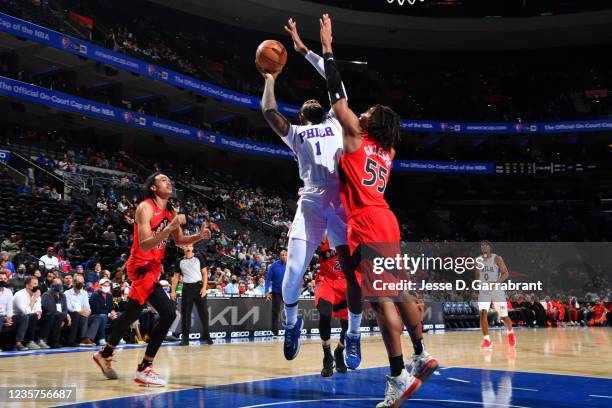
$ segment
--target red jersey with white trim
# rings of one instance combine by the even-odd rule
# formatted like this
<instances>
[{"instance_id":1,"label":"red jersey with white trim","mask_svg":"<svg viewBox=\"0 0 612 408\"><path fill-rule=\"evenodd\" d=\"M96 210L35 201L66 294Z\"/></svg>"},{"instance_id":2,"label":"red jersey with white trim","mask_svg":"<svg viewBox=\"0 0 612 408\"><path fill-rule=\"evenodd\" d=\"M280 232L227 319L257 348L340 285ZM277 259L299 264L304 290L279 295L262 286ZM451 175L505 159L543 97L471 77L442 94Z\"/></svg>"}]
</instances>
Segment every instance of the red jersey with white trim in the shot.
<instances>
[{"instance_id":1,"label":"red jersey with white trim","mask_svg":"<svg viewBox=\"0 0 612 408\"><path fill-rule=\"evenodd\" d=\"M339 162L340 192L343 205L349 217L357 211L366 207L390 208L384 197L384 193L388 182L395 152L385 150L375 141L370 138L365 130L362 134L362 144L357 150L351 153L341 154Z\"/></svg>"},{"instance_id":2,"label":"red jersey with white trim","mask_svg":"<svg viewBox=\"0 0 612 408\"><path fill-rule=\"evenodd\" d=\"M160 266L165 254L167 239L163 240L155 247L146 252L141 249L139 244L138 227L136 221L134 224L134 238L129 258L127 264L127 268L133 268L142 266L155 267ZM159 208L152 199L147 199L143 201L153 208L153 216L150 221L151 232L155 235L160 232L173 220L174 216L169 210Z\"/></svg>"},{"instance_id":3,"label":"red jersey with white trim","mask_svg":"<svg viewBox=\"0 0 612 408\"><path fill-rule=\"evenodd\" d=\"M319 260L320 268L318 273L316 277L316 281L319 281L321 279L345 279L340 265L339 259L335 251L336 250L331 249L329 242L322 242L319 248Z\"/></svg>"}]
</instances>

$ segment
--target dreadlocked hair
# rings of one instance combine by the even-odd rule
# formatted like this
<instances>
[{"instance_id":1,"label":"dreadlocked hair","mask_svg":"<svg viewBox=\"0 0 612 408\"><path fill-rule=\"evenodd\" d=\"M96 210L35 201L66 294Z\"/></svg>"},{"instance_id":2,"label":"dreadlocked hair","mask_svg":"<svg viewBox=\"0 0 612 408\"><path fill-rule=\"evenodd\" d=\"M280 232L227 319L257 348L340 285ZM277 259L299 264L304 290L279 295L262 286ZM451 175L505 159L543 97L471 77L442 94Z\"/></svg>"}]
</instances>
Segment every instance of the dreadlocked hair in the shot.
<instances>
[{"instance_id":1,"label":"dreadlocked hair","mask_svg":"<svg viewBox=\"0 0 612 408\"><path fill-rule=\"evenodd\" d=\"M379 104L375 105L370 118L369 118L367 127L368 135L379 143L385 150L390 151L396 144L399 140L400 132L400 117L395 111L387 106Z\"/></svg>"}]
</instances>

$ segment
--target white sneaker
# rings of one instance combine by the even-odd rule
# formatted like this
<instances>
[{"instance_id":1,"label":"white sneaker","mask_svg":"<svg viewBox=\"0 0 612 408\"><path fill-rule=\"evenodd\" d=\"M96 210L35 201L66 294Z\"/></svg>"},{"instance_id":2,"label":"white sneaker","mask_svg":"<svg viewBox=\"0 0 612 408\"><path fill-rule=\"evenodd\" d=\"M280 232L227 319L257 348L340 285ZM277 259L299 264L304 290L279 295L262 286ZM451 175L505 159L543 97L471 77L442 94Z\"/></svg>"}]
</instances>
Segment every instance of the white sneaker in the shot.
<instances>
[{"instance_id":1,"label":"white sneaker","mask_svg":"<svg viewBox=\"0 0 612 408\"><path fill-rule=\"evenodd\" d=\"M50 346L42 339L40 339L37 344L42 349L50 349Z\"/></svg>"},{"instance_id":2,"label":"white sneaker","mask_svg":"<svg viewBox=\"0 0 612 408\"><path fill-rule=\"evenodd\" d=\"M93 356L93 361L99 366L102 371L103 375L108 379L116 379L119 377L115 371L111 366L112 359L112 355L107 358L102 357L101 352L96 352Z\"/></svg>"},{"instance_id":3,"label":"white sneaker","mask_svg":"<svg viewBox=\"0 0 612 408\"><path fill-rule=\"evenodd\" d=\"M376 408L398 407L414 393L418 390L421 385L421 381L417 378L411 375L410 376L404 368L398 377L393 377L389 375L386 376L387 382L385 393L385 399L376 405Z\"/></svg>"},{"instance_id":4,"label":"white sneaker","mask_svg":"<svg viewBox=\"0 0 612 408\"><path fill-rule=\"evenodd\" d=\"M25 345L30 350L39 350L41 347L33 341L31 341Z\"/></svg>"},{"instance_id":5,"label":"white sneaker","mask_svg":"<svg viewBox=\"0 0 612 408\"><path fill-rule=\"evenodd\" d=\"M166 386L166 381L162 379L156 371L150 366L145 369L145 370L141 371L137 371L137 372L134 378L134 381L139 384L145 386L152 386L161 387Z\"/></svg>"},{"instance_id":6,"label":"white sneaker","mask_svg":"<svg viewBox=\"0 0 612 408\"><path fill-rule=\"evenodd\" d=\"M100 339L98 343L99 343L100 346L105 346L107 344L105 340L106 339Z\"/></svg>"},{"instance_id":7,"label":"white sneaker","mask_svg":"<svg viewBox=\"0 0 612 408\"><path fill-rule=\"evenodd\" d=\"M123 338L121 339L120 340L119 344L121 345L125 345L126 343L126 342Z\"/></svg>"},{"instance_id":8,"label":"white sneaker","mask_svg":"<svg viewBox=\"0 0 612 408\"><path fill-rule=\"evenodd\" d=\"M424 351L419 355L412 355L412 362L408 369L409 373L422 381L427 380L439 366L438 361L425 351Z\"/></svg>"}]
</instances>

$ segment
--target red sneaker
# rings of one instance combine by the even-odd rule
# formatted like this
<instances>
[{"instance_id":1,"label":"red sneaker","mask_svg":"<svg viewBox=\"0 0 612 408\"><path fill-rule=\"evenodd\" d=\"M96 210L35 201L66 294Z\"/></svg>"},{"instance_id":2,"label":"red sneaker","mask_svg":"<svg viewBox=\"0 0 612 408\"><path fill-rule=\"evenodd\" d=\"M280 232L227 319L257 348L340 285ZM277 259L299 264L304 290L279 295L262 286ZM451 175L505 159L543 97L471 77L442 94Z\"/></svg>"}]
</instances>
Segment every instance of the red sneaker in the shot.
<instances>
[{"instance_id":1,"label":"red sneaker","mask_svg":"<svg viewBox=\"0 0 612 408\"><path fill-rule=\"evenodd\" d=\"M483 349L488 350L492 349L492 344L490 340L485 339L484 338L480 348Z\"/></svg>"},{"instance_id":2,"label":"red sneaker","mask_svg":"<svg viewBox=\"0 0 612 408\"><path fill-rule=\"evenodd\" d=\"M513 333L509 333L508 336L508 342L510 347L515 347L516 345L516 341L515 334Z\"/></svg>"}]
</instances>

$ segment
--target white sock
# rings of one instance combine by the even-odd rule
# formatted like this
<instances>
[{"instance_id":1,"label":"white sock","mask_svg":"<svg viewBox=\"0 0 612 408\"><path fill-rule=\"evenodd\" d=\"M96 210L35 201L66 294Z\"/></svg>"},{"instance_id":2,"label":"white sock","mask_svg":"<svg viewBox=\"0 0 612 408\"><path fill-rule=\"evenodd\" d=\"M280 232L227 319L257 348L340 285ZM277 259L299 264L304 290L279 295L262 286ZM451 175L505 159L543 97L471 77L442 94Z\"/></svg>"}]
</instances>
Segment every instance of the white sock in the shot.
<instances>
[{"instance_id":1,"label":"white sock","mask_svg":"<svg viewBox=\"0 0 612 408\"><path fill-rule=\"evenodd\" d=\"M352 334L359 334L360 332L360 325L362 318L362 313L356 314L353 313L349 311L348 313L349 317L348 322L348 332Z\"/></svg>"},{"instance_id":2,"label":"white sock","mask_svg":"<svg viewBox=\"0 0 612 408\"><path fill-rule=\"evenodd\" d=\"M285 306L284 308L286 317L286 328L289 329L293 328L297 321L297 316L298 308L296 304L295 306L289 307Z\"/></svg>"},{"instance_id":3,"label":"white sock","mask_svg":"<svg viewBox=\"0 0 612 408\"><path fill-rule=\"evenodd\" d=\"M484 340L490 341L490 339L489 335L484 335Z\"/></svg>"},{"instance_id":4,"label":"white sock","mask_svg":"<svg viewBox=\"0 0 612 408\"><path fill-rule=\"evenodd\" d=\"M510 335L508 334L513 334L513 329L509 329L511 330L507 330L507 334Z\"/></svg>"}]
</instances>

